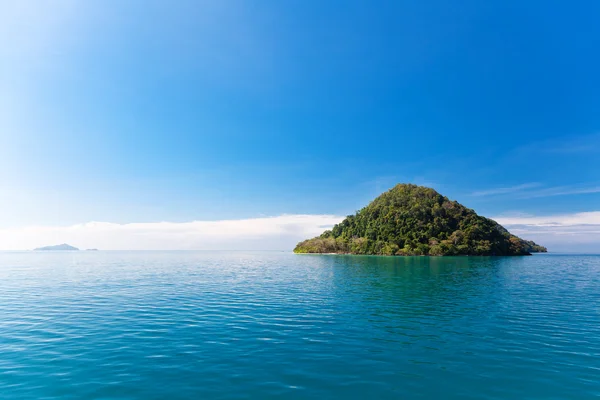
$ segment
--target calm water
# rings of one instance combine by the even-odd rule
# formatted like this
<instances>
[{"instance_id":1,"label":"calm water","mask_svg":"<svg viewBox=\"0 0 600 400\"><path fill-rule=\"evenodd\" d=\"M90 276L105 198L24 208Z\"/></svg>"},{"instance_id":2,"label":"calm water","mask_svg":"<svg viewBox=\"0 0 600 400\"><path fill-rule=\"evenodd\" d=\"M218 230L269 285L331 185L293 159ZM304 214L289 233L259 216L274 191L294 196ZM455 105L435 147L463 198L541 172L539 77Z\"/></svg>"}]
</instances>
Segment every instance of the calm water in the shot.
<instances>
[{"instance_id":1,"label":"calm water","mask_svg":"<svg viewBox=\"0 0 600 400\"><path fill-rule=\"evenodd\" d=\"M0 253L0 399L190 399L211 398L234 399L305 398L502 399L582 399L600 397L600 256L539 255L519 258L403 258L297 255L280 253L152 252L84 252L76 253Z\"/></svg>"}]
</instances>

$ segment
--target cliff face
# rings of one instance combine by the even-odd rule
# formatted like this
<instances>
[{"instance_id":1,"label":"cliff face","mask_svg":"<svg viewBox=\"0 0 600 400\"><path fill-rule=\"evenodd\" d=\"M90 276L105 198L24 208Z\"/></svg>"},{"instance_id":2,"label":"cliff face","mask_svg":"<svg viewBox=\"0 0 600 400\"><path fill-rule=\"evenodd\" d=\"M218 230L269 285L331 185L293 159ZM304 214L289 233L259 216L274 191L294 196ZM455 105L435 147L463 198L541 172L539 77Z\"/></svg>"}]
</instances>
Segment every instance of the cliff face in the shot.
<instances>
[{"instance_id":1,"label":"cliff face","mask_svg":"<svg viewBox=\"0 0 600 400\"><path fill-rule=\"evenodd\" d=\"M408 184L399 184L375 199L367 206L335 226L318 237L300 242L293 251L297 253L327 253L389 255L528 255L532 252L545 252L546 248L512 235L503 227L494 221L478 215L472 210L439 194L434 189Z\"/></svg>"}]
</instances>

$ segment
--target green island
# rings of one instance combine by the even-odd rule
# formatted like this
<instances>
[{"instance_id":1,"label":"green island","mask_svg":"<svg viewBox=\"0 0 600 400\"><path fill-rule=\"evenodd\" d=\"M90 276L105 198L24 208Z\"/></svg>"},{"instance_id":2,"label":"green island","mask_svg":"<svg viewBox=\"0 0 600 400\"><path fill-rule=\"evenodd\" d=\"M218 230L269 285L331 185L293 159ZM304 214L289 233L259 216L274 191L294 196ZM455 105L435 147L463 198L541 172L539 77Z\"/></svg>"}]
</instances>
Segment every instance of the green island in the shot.
<instances>
[{"instance_id":1,"label":"green island","mask_svg":"<svg viewBox=\"0 0 600 400\"><path fill-rule=\"evenodd\" d=\"M473 210L443 196L433 189L411 184L399 184L375 199L368 205L317 237L300 242L294 249L294 253L332 253L339 254L411 256L418 255L443 256L464 255L497 256L530 255L534 252L547 252L546 248L531 241L525 240L513 235L495 221L478 215Z\"/></svg>"}]
</instances>

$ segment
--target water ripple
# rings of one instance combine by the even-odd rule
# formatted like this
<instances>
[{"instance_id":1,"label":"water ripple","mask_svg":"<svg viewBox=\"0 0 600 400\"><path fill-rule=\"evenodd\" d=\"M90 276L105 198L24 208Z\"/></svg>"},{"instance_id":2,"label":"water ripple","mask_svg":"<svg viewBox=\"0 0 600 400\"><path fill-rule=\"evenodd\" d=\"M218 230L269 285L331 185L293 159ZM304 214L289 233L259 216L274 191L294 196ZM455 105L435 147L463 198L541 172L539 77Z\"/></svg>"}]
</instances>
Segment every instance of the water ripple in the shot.
<instances>
[{"instance_id":1,"label":"water ripple","mask_svg":"<svg viewBox=\"0 0 600 400\"><path fill-rule=\"evenodd\" d=\"M587 398L600 397L600 256L545 255L517 258L404 258L295 255L283 253L162 252L0 253L0 398L5 399L70 399L307 398L544 399Z\"/></svg>"}]
</instances>

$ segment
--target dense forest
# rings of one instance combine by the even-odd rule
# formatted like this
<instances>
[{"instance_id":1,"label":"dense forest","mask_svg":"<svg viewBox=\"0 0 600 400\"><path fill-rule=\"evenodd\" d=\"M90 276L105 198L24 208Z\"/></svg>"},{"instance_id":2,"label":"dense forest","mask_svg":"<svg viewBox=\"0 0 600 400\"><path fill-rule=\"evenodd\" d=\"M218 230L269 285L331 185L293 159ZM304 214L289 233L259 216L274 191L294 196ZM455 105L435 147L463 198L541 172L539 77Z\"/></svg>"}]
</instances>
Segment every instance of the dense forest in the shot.
<instances>
[{"instance_id":1,"label":"dense forest","mask_svg":"<svg viewBox=\"0 0 600 400\"><path fill-rule=\"evenodd\" d=\"M441 195L433 189L409 184L399 184L375 199L367 206L344 220L318 237L300 242L293 251L297 253L330 253L380 255L427 255L434 256L457 255L528 255L532 252L547 252L546 248L513 235L495 221L478 215L472 210Z\"/></svg>"}]
</instances>

